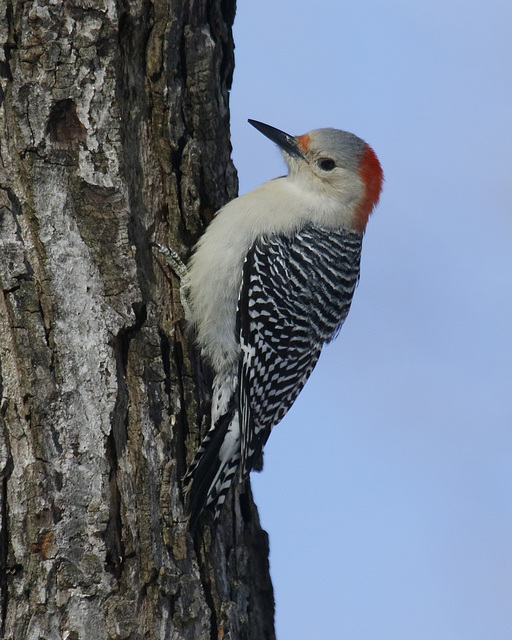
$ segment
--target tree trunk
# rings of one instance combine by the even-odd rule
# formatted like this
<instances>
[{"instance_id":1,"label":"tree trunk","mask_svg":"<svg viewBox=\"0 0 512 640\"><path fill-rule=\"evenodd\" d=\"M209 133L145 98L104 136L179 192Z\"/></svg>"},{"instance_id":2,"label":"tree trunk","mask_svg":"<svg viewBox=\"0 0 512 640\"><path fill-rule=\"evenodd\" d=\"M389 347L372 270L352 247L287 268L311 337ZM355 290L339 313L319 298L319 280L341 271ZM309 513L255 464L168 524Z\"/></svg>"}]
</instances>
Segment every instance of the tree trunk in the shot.
<instances>
[{"instance_id":1,"label":"tree trunk","mask_svg":"<svg viewBox=\"0 0 512 640\"><path fill-rule=\"evenodd\" d=\"M268 546L247 484L234 491L215 536L206 525L192 537L184 517L181 479L207 425L208 371L203 371L183 328L178 281L149 243L171 244L185 258L213 213L237 193L236 173L230 159L228 92L232 77L234 0L117 0L79 0L61 3L47 0L0 0L1 79L0 100L0 482L0 636L8 638L98 640L108 639L274 639L272 589L268 573Z\"/></svg>"}]
</instances>

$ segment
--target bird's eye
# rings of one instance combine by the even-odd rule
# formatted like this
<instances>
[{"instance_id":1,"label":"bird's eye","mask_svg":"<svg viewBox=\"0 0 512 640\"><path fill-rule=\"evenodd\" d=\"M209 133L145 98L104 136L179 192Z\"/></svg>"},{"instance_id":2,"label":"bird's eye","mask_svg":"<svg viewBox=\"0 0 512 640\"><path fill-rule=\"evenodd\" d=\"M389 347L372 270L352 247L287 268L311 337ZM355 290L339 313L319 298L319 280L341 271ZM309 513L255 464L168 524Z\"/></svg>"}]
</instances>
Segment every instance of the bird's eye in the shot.
<instances>
[{"instance_id":1,"label":"bird's eye","mask_svg":"<svg viewBox=\"0 0 512 640\"><path fill-rule=\"evenodd\" d=\"M334 169L336 165L335 161L333 159L329 158L322 158L318 161L318 165L322 170L326 171L330 171Z\"/></svg>"}]
</instances>

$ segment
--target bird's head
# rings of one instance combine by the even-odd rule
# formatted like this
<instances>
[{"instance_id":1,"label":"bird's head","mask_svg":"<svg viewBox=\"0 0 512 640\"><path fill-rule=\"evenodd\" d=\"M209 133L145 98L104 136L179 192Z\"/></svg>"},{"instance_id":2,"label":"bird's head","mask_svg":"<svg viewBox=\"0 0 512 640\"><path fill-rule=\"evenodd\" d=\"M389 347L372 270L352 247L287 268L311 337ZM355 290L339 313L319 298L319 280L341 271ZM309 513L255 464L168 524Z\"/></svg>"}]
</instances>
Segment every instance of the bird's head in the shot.
<instances>
[{"instance_id":1,"label":"bird's head","mask_svg":"<svg viewBox=\"0 0 512 640\"><path fill-rule=\"evenodd\" d=\"M352 226L360 233L364 232L369 217L378 202L383 182L383 172L377 156L371 147L361 139L351 133L331 128L316 129L297 137L285 133L273 127L254 120L249 120L250 124L279 146L290 171L289 178L298 180L309 189L318 191L326 194L353 210Z\"/></svg>"}]
</instances>

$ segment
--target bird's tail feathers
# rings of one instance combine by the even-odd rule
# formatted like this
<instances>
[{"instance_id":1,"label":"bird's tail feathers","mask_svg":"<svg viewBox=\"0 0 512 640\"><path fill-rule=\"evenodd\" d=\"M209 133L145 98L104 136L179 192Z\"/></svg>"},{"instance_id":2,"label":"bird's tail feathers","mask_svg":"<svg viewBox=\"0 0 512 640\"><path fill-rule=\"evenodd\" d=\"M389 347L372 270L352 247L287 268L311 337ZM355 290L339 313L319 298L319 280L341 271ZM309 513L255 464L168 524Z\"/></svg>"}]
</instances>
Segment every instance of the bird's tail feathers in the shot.
<instances>
[{"instance_id":1,"label":"bird's tail feathers","mask_svg":"<svg viewBox=\"0 0 512 640\"><path fill-rule=\"evenodd\" d=\"M200 515L205 508L214 509L214 517L217 519L233 479L238 469L240 460L240 438L239 417L237 411L231 411L219 417L205 437L185 477L184 481L187 486L185 490L187 511L190 515L190 528L194 528Z\"/></svg>"}]
</instances>

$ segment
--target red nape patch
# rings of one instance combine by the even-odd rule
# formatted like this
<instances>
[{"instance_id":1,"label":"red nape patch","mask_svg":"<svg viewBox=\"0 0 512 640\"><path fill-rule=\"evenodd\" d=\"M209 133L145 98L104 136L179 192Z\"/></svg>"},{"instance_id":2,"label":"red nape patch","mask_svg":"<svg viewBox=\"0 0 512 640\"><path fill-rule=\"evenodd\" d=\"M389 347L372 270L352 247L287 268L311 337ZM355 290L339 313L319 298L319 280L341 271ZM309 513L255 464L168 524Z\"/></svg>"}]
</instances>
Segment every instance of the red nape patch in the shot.
<instances>
[{"instance_id":1,"label":"red nape patch","mask_svg":"<svg viewBox=\"0 0 512 640\"><path fill-rule=\"evenodd\" d=\"M298 143L299 148L305 151L307 150L310 142L310 138L309 134L304 134L296 138Z\"/></svg>"},{"instance_id":2,"label":"red nape patch","mask_svg":"<svg viewBox=\"0 0 512 640\"><path fill-rule=\"evenodd\" d=\"M375 153L371 147L365 143L363 154L359 166L359 174L365 187L365 192L363 198L356 211L355 216L355 226L358 232L364 233L368 219L379 199L383 182L383 172L379 161Z\"/></svg>"}]
</instances>

